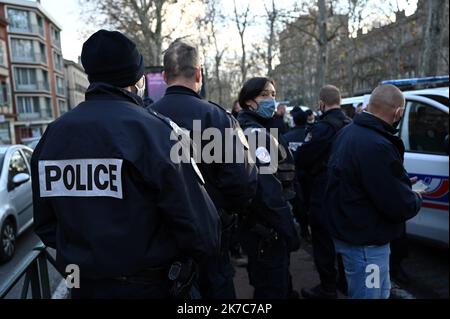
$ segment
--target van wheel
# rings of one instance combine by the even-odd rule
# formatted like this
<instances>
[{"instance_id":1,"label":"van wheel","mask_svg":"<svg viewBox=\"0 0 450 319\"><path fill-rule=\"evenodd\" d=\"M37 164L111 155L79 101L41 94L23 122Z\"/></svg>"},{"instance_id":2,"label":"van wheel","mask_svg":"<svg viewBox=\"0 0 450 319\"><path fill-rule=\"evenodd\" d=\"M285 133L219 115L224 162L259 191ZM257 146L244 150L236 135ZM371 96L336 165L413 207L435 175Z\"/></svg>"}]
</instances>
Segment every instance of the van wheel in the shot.
<instances>
[{"instance_id":1,"label":"van wheel","mask_svg":"<svg viewBox=\"0 0 450 319\"><path fill-rule=\"evenodd\" d=\"M7 219L4 223L1 228L0 237L0 263L4 263L12 259L14 255L15 251L16 239L16 233L14 225L11 220Z\"/></svg>"}]
</instances>

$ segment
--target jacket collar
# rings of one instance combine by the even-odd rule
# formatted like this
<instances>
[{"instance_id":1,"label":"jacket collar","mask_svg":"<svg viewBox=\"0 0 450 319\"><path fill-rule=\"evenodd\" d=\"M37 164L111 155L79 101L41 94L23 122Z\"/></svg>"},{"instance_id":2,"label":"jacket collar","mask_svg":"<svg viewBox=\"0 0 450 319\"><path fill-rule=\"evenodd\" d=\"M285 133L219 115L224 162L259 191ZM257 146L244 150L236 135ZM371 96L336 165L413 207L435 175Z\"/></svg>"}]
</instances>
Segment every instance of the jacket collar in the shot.
<instances>
[{"instance_id":1,"label":"jacket collar","mask_svg":"<svg viewBox=\"0 0 450 319\"><path fill-rule=\"evenodd\" d=\"M144 106L143 100L137 95L124 89L117 87L111 85L106 83L100 82L95 82L90 84L85 94L86 101L93 100L119 100L129 102L135 104L139 106Z\"/></svg>"},{"instance_id":2,"label":"jacket collar","mask_svg":"<svg viewBox=\"0 0 450 319\"><path fill-rule=\"evenodd\" d=\"M393 127L384 121L372 114L366 111L356 115L353 120L354 124L361 126L366 127L375 131L382 135L397 147L402 159L405 151L405 148L402 140L397 136L398 130Z\"/></svg>"},{"instance_id":3,"label":"jacket collar","mask_svg":"<svg viewBox=\"0 0 450 319\"><path fill-rule=\"evenodd\" d=\"M331 109L323 113L320 117L320 119L323 119L328 116L332 114L342 114L340 113L344 114L342 110L343 109L337 108L333 108L335 109Z\"/></svg>"},{"instance_id":4,"label":"jacket collar","mask_svg":"<svg viewBox=\"0 0 450 319\"><path fill-rule=\"evenodd\" d=\"M182 86L174 85L176 86L171 86L166 89L165 95L177 94L181 94L190 95L198 98L201 99L201 96L192 90L192 89Z\"/></svg>"},{"instance_id":5,"label":"jacket collar","mask_svg":"<svg viewBox=\"0 0 450 319\"><path fill-rule=\"evenodd\" d=\"M243 122L248 123L252 122L264 127L267 125L272 118L267 119L262 117L255 112L247 108L244 108L239 114L238 119Z\"/></svg>"}]
</instances>

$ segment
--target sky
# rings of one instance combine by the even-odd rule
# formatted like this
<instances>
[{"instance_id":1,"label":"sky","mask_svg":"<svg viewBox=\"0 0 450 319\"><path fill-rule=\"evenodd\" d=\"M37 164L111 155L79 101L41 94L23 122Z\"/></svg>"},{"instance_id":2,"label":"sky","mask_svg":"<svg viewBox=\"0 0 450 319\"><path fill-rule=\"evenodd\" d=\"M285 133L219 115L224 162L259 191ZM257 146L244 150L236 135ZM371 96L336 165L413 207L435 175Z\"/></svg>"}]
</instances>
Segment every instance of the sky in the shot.
<instances>
[{"instance_id":1,"label":"sky","mask_svg":"<svg viewBox=\"0 0 450 319\"><path fill-rule=\"evenodd\" d=\"M42 5L57 22L61 25L62 29L61 38L63 55L65 59L77 61L81 53L82 45L86 39L83 35L84 22L80 18L80 12L81 8L79 4L78 0L41 0ZM406 9L406 15L412 14L415 9L416 0L397 0L398 4L401 9ZM252 14L264 14L264 9L263 0L251 0ZM233 1L227 0L222 1L226 13L232 14L233 10ZM224 33L223 42L234 42L233 39L237 36L228 31ZM276 0L277 6L289 6L296 0ZM253 27L249 34L258 34L257 28ZM242 3L238 0L237 3Z\"/></svg>"}]
</instances>

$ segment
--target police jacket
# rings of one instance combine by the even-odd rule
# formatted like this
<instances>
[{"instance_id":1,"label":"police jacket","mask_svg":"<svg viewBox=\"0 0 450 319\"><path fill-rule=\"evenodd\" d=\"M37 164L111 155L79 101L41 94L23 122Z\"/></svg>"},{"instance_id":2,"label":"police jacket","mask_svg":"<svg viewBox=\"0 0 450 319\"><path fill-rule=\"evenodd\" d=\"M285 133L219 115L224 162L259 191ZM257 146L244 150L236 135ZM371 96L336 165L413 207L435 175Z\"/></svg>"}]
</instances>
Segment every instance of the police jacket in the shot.
<instances>
[{"instance_id":1,"label":"police jacket","mask_svg":"<svg viewBox=\"0 0 450 319\"><path fill-rule=\"evenodd\" d=\"M164 97L152 105L150 108L168 117L181 127L189 131L192 138L197 147L195 153L199 167L205 179L205 187L217 208L238 212L248 206L256 192L257 172L255 165L248 161L248 148L242 131L236 119L224 109L218 105L204 100L191 89L181 86L172 86L167 89ZM221 134L217 136L203 134L208 127ZM213 160L208 162L203 156L207 154L214 154ZM239 153L241 161L236 161L238 153ZM193 124L196 119L197 123Z\"/></svg>"},{"instance_id":2,"label":"police jacket","mask_svg":"<svg viewBox=\"0 0 450 319\"><path fill-rule=\"evenodd\" d=\"M304 142L305 137L306 133L306 125L302 125L300 126L296 126L283 135L284 140L287 142L292 153L295 153L297 150Z\"/></svg>"},{"instance_id":3,"label":"police jacket","mask_svg":"<svg viewBox=\"0 0 450 319\"><path fill-rule=\"evenodd\" d=\"M124 90L100 83L94 83L87 89L85 101L49 125L32 156L32 179L35 231L46 245L57 249L57 263L63 270L66 264L75 264L79 266L81 276L93 279L135 274L149 267L164 267L181 257L192 257L197 260L217 254L219 250L220 222L216 209L201 184L201 177L194 164L177 164L172 161L169 154L174 141L170 139L172 129L165 119L144 109L140 98Z\"/></svg>"},{"instance_id":4,"label":"police jacket","mask_svg":"<svg viewBox=\"0 0 450 319\"><path fill-rule=\"evenodd\" d=\"M267 121L251 110L244 109L239 114L238 119L247 136L250 141L258 141L264 140L264 146L259 143L250 142L250 148L258 167L258 185L255 199L250 207L250 224L257 223L274 228L285 240L290 250L296 250L299 246L299 239L293 221L293 217L283 190L283 184L277 176L280 165L284 163L288 158L285 149L272 134L266 129ZM273 155L274 151L278 153L275 157ZM274 163L275 159L279 163Z\"/></svg>"},{"instance_id":5,"label":"police jacket","mask_svg":"<svg viewBox=\"0 0 450 319\"><path fill-rule=\"evenodd\" d=\"M326 171L326 166L333 141L337 132L351 121L343 112L341 109L331 109L324 113L321 117L319 121L308 130L303 144L296 150L296 160L297 168L302 169L314 176L323 175Z\"/></svg>"},{"instance_id":6,"label":"police jacket","mask_svg":"<svg viewBox=\"0 0 450 319\"><path fill-rule=\"evenodd\" d=\"M384 245L400 235L405 221L413 217L418 213L421 203L419 196L412 191L410 180L403 166L404 144L395 134L396 129L366 111L354 118L354 122L342 130L338 135L334 144L329 162L328 177L328 184L325 196L325 202L329 225L332 236L345 242L356 245Z\"/></svg>"}]
</instances>

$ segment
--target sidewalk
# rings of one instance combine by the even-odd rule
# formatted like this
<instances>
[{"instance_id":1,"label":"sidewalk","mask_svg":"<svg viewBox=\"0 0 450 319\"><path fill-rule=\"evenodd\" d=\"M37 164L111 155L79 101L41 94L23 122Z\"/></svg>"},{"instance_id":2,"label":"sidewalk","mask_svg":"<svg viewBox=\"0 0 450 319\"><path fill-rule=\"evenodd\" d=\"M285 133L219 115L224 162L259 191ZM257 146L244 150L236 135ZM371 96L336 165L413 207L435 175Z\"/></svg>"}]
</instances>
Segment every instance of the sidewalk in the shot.
<instances>
[{"instance_id":1,"label":"sidewalk","mask_svg":"<svg viewBox=\"0 0 450 319\"><path fill-rule=\"evenodd\" d=\"M302 247L297 251L291 254L291 263L290 268L293 279L293 286L300 294L301 288L307 288L315 286L319 283L319 277L314 267L312 256L307 251L311 251L311 246L303 241L302 243ZM237 297L239 299L251 299L253 295L253 287L250 286L248 279L247 271L245 267L239 267L235 266L236 274L234 279Z\"/></svg>"}]
</instances>

